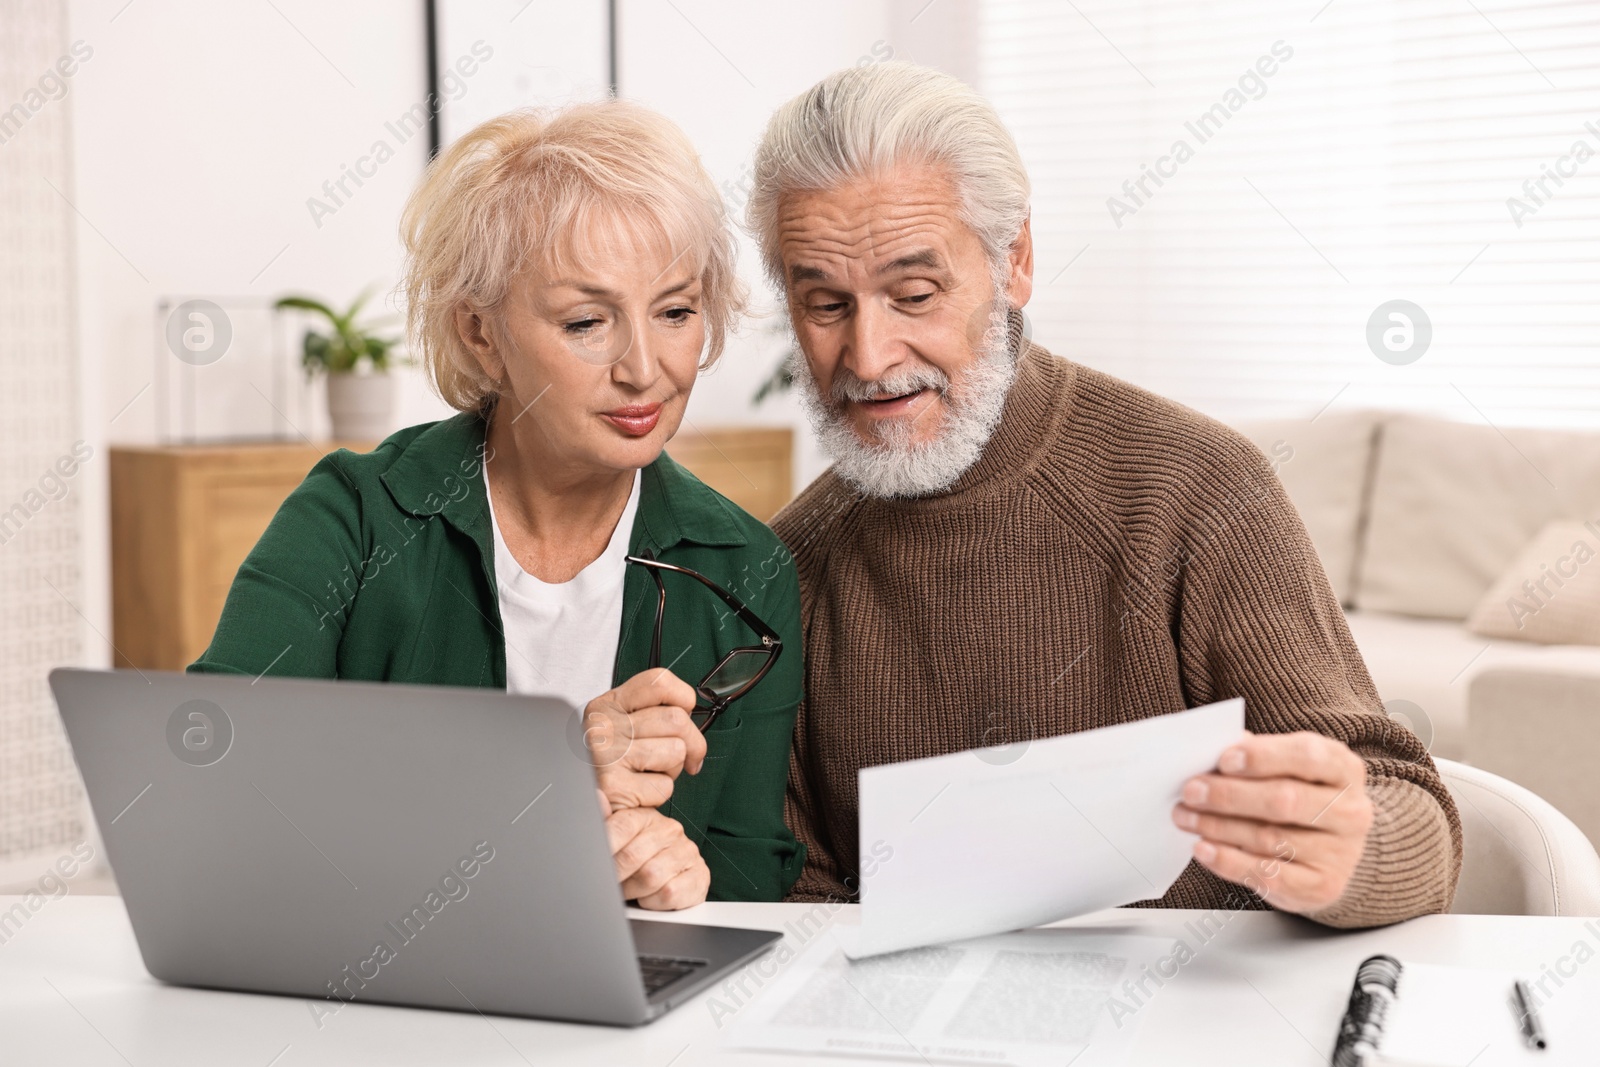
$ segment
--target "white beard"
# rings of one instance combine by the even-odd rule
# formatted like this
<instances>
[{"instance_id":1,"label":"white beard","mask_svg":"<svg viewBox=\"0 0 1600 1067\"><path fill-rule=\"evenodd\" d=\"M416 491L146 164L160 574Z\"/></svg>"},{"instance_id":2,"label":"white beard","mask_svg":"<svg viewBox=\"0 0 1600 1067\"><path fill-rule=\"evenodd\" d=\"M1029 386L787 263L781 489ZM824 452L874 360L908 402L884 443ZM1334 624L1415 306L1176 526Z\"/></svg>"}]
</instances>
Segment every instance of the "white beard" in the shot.
<instances>
[{"instance_id":1,"label":"white beard","mask_svg":"<svg viewBox=\"0 0 1600 1067\"><path fill-rule=\"evenodd\" d=\"M973 362L955 383L930 366L882 381L891 392L920 384L938 388L944 398L942 424L931 438L919 443L911 441L917 431L916 416L890 421L872 444L860 438L843 406L850 390L847 383L837 383L830 398L823 397L797 345L789 363L802 405L825 453L834 463L834 470L848 483L869 496L881 498L913 498L935 494L952 486L979 458L1001 418L1007 396L1014 381L1019 350L1013 350L1006 305L996 303Z\"/></svg>"}]
</instances>

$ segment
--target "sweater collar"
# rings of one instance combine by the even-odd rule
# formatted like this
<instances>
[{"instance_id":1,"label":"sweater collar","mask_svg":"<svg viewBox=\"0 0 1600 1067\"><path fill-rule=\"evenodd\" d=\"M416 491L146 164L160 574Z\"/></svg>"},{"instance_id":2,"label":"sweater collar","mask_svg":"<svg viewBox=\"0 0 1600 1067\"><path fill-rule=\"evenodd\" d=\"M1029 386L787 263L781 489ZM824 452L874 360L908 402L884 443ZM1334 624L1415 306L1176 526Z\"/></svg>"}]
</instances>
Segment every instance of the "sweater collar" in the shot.
<instances>
[{"instance_id":1,"label":"sweater collar","mask_svg":"<svg viewBox=\"0 0 1600 1067\"><path fill-rule=\"evenodd\" d=\"M945 491L900 502L910 506L965 498L996 490L1031 472L1057 434L1068 403L1075 374L1071 362L1058 358L1020 333L1020 316L1012 316L1017 350L1017 374L1004 403L1001 417L978 459Z\"/></svg>"},{"instance_id":2,"label":"sweater collar","mask_svg":"<svg viewBox=\"0 0 1600 1067\"><path fill-rule=\"evenodd\" d=\"M399 507L418 517L440 516L488 550L489 540L487 492L482 468L487 424L479 414L467 412L433 424L414 437L380 478ZM630 552L646 548L659 552L685 541L711 546L741 546L748 544L730 504L664 453L642 471L638 514L630 539Z\"/></svg>"}]
</instances>

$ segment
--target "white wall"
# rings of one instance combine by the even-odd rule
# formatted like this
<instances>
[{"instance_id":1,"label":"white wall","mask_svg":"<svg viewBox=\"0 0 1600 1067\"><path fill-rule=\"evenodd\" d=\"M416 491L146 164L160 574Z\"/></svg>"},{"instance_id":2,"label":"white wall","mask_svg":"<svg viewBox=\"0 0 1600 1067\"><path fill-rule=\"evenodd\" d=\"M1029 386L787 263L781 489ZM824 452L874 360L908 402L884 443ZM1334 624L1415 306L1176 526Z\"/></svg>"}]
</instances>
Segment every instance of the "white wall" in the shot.
<instances>
[{"instance_id":1,"label":"white wall","mask_svg":"<svg viewBox=\"0 0 1600 1067\"><path fill-rule=\"evenodd\" d=\"M159 434L153 354L156 301L163 297L210 296L264 300L298 290L344 302L370 283L392 288L401 265L398 216L427 156L425 136L401 144L384 126L426 95L422 4L375 0L276 0L274 5L205 3L201 0L71 0L69 35L94 49L71 83L76 177L71 196L80 216L77 239L84 434L99 455L109 443L153 442ZM770 110L835 68L894 54L968 73L970 0L833 0L760 5L728 0L619 0L621 91L682 123L740 216L749 157ZM776 360L783 341L752 323L697 388L688 413L693 425L790 424L798 430L797 487L825 468L791 396L754 408L749 399ZM111 661L106 466L92 463L83 482L85 539L89 663ZM382 137L396 152L335 214L315 221L306 203ZM226 407L209 412L211 424L257 432L274 418L252 386L273 394L258 370L236 381ZM403 423L449 414L413 374L403 390ZM294 426L315 438L326 432L324 417L314 396L285 410ZM742 267L761 305L774 306L747 242ZM536 1L520 20L539 18Z\"/></svg>"},{"instance_id":2,"label":"white wall","mask_svg":"<svg viewBox=\"0 0 1600 1067\"><path fill-rule=\"evenodd\" d=\"M426 93L422 7L371 0L276 0L274 6L174 0L126 5L124 0L72 0L70 36L95 50L71 83L75 144L79 324L85 437L101 456L106 444L154 441L157 431L153 362L155 303L164 294L271 297L296 289L345 301L369 283L393 286L400 261L397 222L400 208L426 157L425 137L396 145L398 151L336 214L315 225L305 201L384 135L384 124ZM109 581L106 464L85 468L85 571L90 662L110 663ZM414 385L404 392L407 421L421 421L445 410ZM316 437L324 427L313 417L301 429Z\"/></svg>"}]
</instances>

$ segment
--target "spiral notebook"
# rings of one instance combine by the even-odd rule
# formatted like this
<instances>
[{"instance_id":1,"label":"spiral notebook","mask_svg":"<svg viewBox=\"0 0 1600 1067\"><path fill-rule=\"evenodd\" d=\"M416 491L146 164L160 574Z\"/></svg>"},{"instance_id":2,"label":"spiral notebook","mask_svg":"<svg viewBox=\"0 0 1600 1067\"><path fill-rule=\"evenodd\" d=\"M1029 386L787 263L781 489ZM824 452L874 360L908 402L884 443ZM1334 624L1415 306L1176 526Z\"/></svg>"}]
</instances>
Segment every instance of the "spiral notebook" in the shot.
<instances>
[{"instance_id":1,"label":"spiral notebook","mask_svg":"<svg viewBox=\"0 0 1600 1067\"><path fill-rule=\"evenodd\" d=\"M1517 974L1507 971L1400 962L1389 956L1373 956L1360 965L1332 1059L1334 1067L1492 1067L1496 1065L1540 1064L1546 1067L1572 1062L1568 1057L1581 1051L1573 1040L1563 1050L1557 1006L1540 1002L1536 994L1535 1005L1550 1047L1543 1051L1528 1048L1523 1039L1512 991Z\"/></svg>"}]
</instances>

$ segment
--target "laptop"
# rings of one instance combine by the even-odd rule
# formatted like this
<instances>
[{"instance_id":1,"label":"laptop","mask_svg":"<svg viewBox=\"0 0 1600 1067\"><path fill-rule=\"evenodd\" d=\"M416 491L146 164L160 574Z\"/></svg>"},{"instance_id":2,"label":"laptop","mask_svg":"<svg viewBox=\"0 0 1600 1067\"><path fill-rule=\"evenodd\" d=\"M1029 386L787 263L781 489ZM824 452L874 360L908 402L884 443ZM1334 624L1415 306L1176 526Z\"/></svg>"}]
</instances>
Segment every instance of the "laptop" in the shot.
<instances>
[{"instance_id":1,"label":"laptop","mask_svg":"<svg viewBox=\"0 0 1600 1067\"><path fill-rule=\"evenodd\" d=\"M56 669L50 682L146 967L154 977L172 984L309 997L320 1027L348 1003L380 1003L622 1025L653 1020L766 951L782 936L773 932L629 918L618 886L576 711L562 701L479 689L123 670Z\"/></svg>"}]
</instances>

